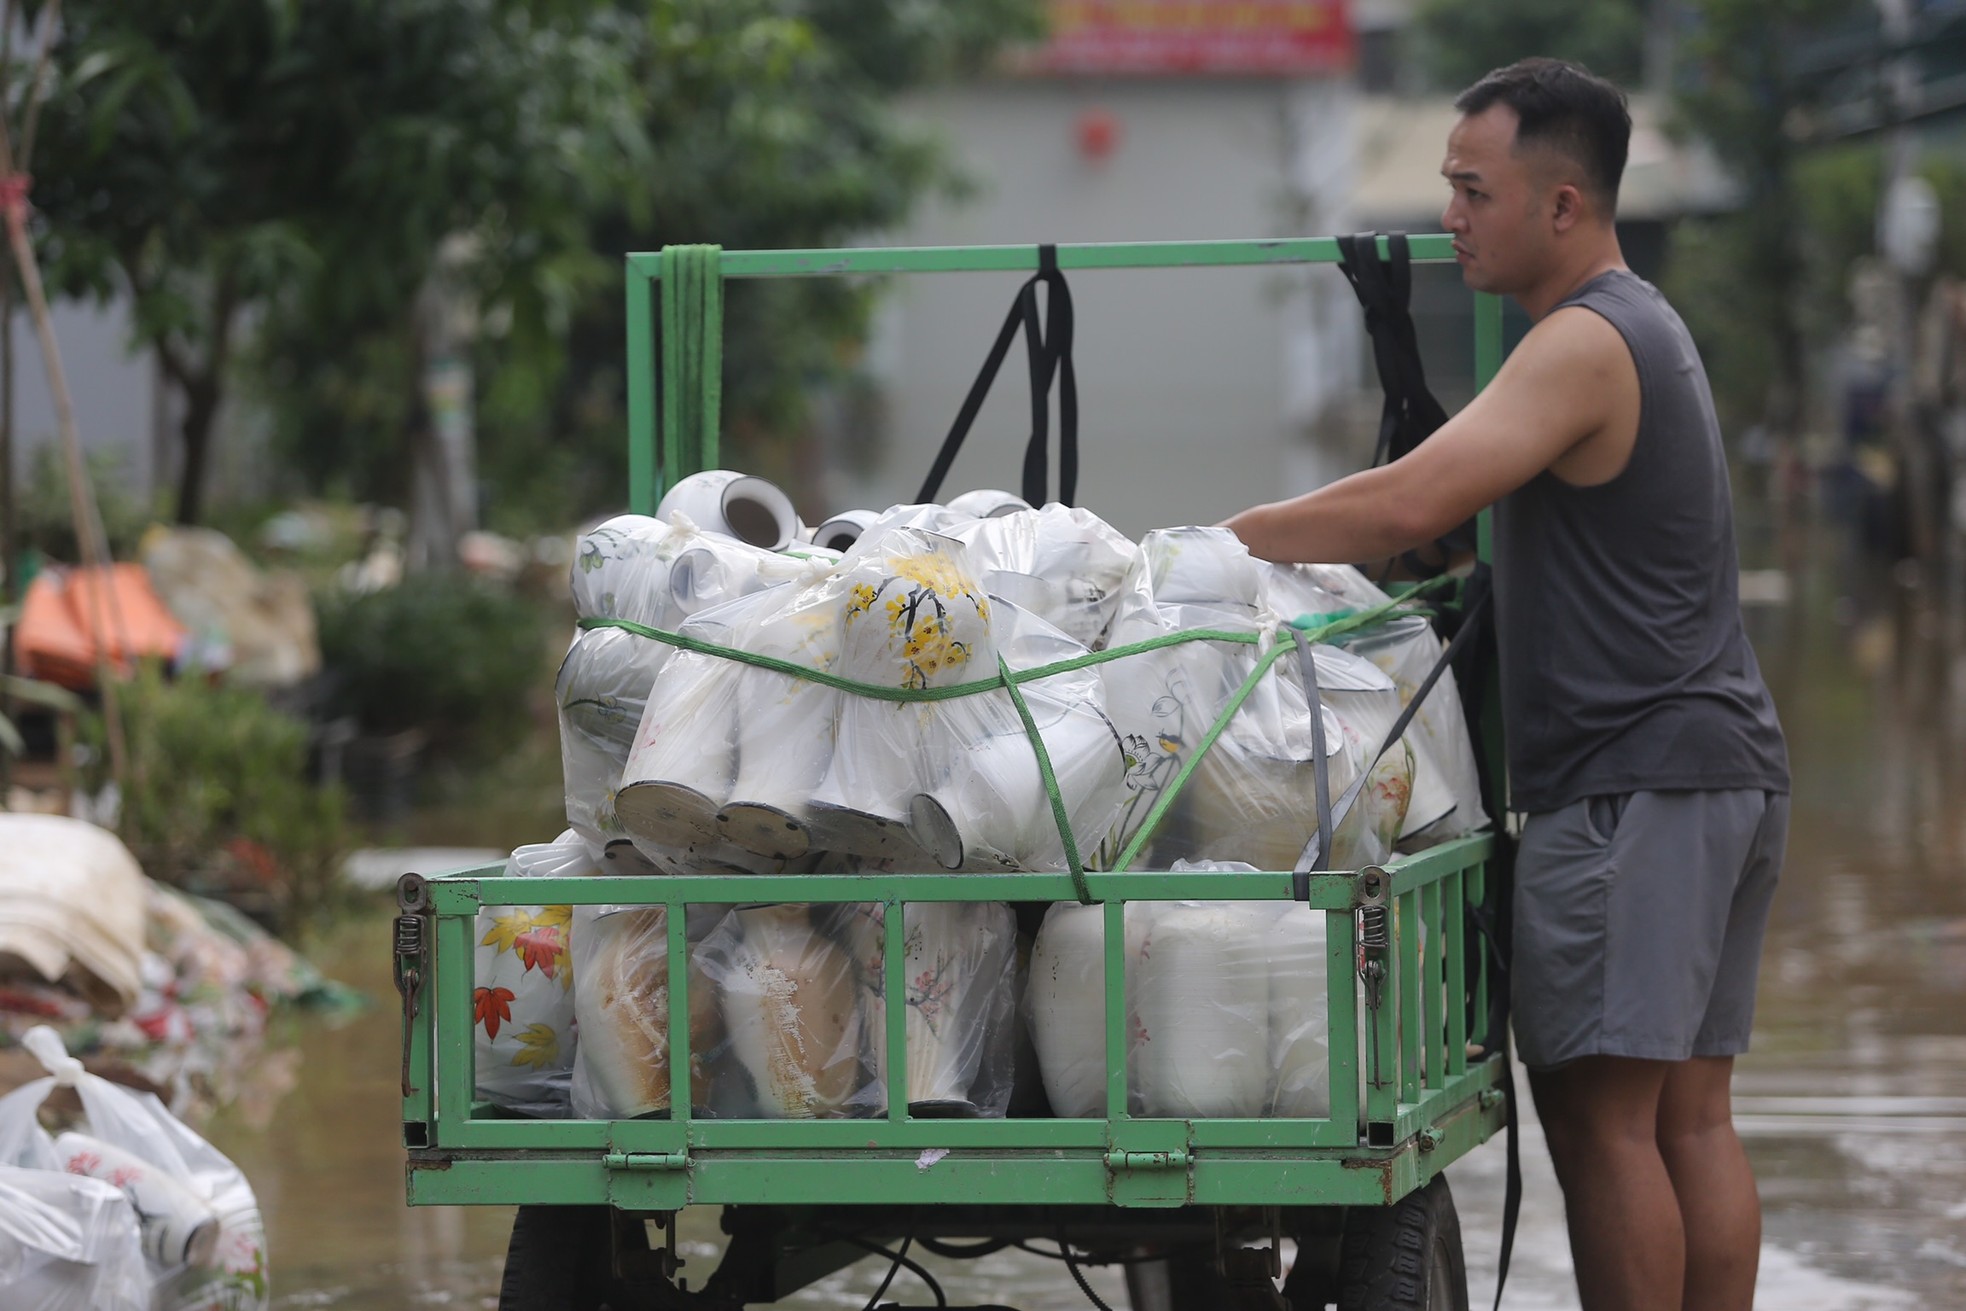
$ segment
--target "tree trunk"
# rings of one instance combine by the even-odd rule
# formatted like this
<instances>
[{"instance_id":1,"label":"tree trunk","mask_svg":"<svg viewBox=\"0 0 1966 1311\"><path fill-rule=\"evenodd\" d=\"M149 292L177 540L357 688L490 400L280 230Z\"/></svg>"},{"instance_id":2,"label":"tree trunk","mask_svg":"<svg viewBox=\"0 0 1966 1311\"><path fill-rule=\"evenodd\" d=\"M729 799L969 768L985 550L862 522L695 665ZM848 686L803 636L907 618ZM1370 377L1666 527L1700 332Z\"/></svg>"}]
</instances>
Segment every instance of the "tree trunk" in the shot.
<instances>
[{"instance_id":1,"label":"tree trunk","mask_svg":"<svg viewBox=\"0 0 1966 1311\"><path fill-rule=\"evenodd\" d=\"M180 424L182 455L176 513L177 522L188 526L200 524L204 507L203 500L209 449L221 393L214 374L208 374L184 388L186 409Z\"/></svg>"}]
</instances>

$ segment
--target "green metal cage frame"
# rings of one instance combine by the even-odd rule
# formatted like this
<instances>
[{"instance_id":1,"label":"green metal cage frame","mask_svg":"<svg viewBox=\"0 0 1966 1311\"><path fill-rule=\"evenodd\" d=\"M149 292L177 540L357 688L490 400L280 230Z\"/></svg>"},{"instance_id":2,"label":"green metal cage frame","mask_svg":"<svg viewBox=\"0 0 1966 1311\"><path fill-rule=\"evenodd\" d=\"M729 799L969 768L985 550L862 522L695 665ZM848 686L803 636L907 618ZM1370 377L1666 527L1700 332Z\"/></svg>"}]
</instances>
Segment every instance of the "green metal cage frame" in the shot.
<instances>
[{"instance_id":1,"label":"green metal cage frame","mask_svg":"<svg viewBox=\"0 0 1966 1311\"><path fill-rule=\"evenodd\" d=\"M1386 1205L1401 1198L1503 1126L1506 1095L1499 1055L1469 1056L1467 1016L1487 1013L1488 963L1467 932L1467 908L1482 901L1499 845L1483 832L1372 868L1312 876L1308 905L1325 912L1332 1113L1322 1119L1154 1119L1127 1114L1123 926L1127 902L1180 900L1291 901L1290 873L1088 872L1085 882L1105 913L1107 1116L1087 1119L915 1119L908 1114L905 1006L886 1007L887 1111L883 1118L796 1121L697 1118L683 1105L668 1119L517 1120L473 1100L474 919L481 908L520 904L638 904L667 906L671 1088L690 1088L687 979L686 906L740 902L881 903L885 909L885 996L904 997L906 903L1075 900L1067 873L617 877L504 879L498 865L405 883L405 910L423 926L413 959L399 930L397 969L417 971L405 994L403 1118L409 1204L610 1204L627 1211L670 1212L690 1204L1084 1205L1125 1207ZM670 251L627 257L631 507L652 512L662 486L690 471L658 428L656 301ZM717 253L722 278L1038 270L1038 247L1026 246ZM1056 246L1057 266L1069 270L1337 263L1333 239ZM1475 380L1484 386L1501 364L1501 301L1475 296ZM1415 262L1452 259L1448 236L1410 238ZM1361 914L1382 911L1389 930L1383 947L1360 933ZM720 330L715 310L669 320L696 334ZM1360 979L1376 960L1384 982L1367 990ZM1487 726L1488 757L1499 757L1499 727ZM1490 543L1484 514L1479 551Z\"/></svg>"}]
</instances>

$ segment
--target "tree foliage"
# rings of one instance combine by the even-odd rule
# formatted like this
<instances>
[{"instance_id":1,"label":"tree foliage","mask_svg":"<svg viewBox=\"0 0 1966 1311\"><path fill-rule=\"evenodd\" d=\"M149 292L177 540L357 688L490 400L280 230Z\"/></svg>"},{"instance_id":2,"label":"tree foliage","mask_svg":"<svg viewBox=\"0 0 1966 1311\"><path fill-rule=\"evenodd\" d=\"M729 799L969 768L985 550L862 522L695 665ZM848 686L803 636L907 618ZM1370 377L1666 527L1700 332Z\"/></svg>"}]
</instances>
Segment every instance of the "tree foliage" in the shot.
<instances>
[{"instance_id":1,"label":"tree foliage","mask_svg":"<svg viewBox=\"0 0 1966 1311\"><path fill-rule=\"evenodd\" d=\"M1428 70L1436 85L1453 91L1472 84L1487 72L1533 54L1573 60L1622 85L1636 84L1643 70L1647 0L1513 0L1505 4L1469 3L1465 0L1423 0L1417 14Z\"/></svg>"},{"instance_id":2,"label":"tree foliage","mask_svg":"<svg viewBox=\"0 0 1966 1311\"><path fill-rule=\"evenodd\" d=\"M69 0L51 84L36 193L43 246L65 291L131 297L140 343L155 349L182 409L181 518L198 517L211 433L250 322L254 395L273 412L282 447L308 485L394 499L405 485L406 437L422 426L416 313L439 260L459 253L481 314L479 373L491 465L527 471L582 463L581 435L616 425L621 385L619 255L684 239L744 246L833 243L896 221L942 174L933 144L896 115L895 93L976 65L1008 38L1035 30L1036 0L923 0L899 6L848 0L152 0ZM732 295L729 392L736 428L776 429L797 421L802 381L828 364L860 320L859 299L836 288L798 287Z\"/></svg>"}]
</instances>

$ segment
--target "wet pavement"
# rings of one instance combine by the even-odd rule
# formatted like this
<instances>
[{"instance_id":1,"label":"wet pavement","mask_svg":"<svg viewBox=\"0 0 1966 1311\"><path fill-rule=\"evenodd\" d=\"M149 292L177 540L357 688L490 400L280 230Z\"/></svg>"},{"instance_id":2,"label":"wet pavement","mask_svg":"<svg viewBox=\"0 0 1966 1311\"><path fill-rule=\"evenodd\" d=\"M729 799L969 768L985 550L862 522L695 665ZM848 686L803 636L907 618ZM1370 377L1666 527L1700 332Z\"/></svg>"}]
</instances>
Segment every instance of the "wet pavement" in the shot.
<instances>
[{"instance_id":1,"label":"wet pavement","mask_svg":"<svg viewBox=\"0 0 1966 1311\"><path fill-rule=\"evenodd\" d=\"M1832 544L1799 541L1791 587L1754 585L1750 624L1789 736L1797 789L1788 859L1765 954L1755 1050L1740 1062L1736 1087L1739 1122L1761 1183L1766 1215L1759 1306L1775 1311L1865 1311L1870 1308L1966 1306L1966 804L1966 607L1940 605L1908 576L1850 565ZM351 927L318 958L327 971L370 992L379 1005L343 1024L297 1023L286 1037L299 1069L288 1075L277 1051L266 1062L294 1085L268 1112L225 1114L211 1132L251 1175L267 1215L277 1306L373 1311L416 1306L493 1306L511 1212L498 1208L407 1208L404 1204L396 1062L399 1034L386 969L386 918ZM1521 1138L1528 1188L1505 1308L1526 1311L1575 1306L1559 1198L1533 1121ZM1012 1252L958 1266L931 1259L953 1303L1000 1302L1035 1311L1088 1306L1061 1266ZM1450 1169L1465 1230L1473 1305L1492 1303L1504 1159L1497 1141ZM871 1260L789 1301L788 1306L859 1308L885 1270ZM689 1214L684 1254L712 1263L715 1216ZM1108 1302L1124 1305L1116 1274L1093 1271L1094 1286ZM887 1297L920 1304L928 1299L904 1271Z\"/></svg>"}]
</instances>

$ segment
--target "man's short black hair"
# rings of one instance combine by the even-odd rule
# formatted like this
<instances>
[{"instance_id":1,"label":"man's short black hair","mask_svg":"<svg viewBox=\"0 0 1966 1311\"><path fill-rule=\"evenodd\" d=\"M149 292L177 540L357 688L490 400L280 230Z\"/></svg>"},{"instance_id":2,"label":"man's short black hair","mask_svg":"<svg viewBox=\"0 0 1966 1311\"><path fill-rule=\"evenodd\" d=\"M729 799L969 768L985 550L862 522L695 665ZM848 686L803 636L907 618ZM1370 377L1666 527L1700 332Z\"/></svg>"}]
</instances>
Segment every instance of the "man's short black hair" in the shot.
<instances>
[{"instance_id":1,"label":"man's short black hair","mask_svg":"<svg viewBox=\"0 0 1966 1311\"><path fill-rule=\"evenodd\" d=\"M1535 56L1490 72L1458 96L1454 108L1464 115L1478 115L1497 103L1508 105L1518 116L1517 143L1550 145L1581 165L1587 181L1606 205L1607 213L1615 212L1617 193L1627 159L1631 124L1624 92L1577 63Z\"/></svg>"}]
</instances>

